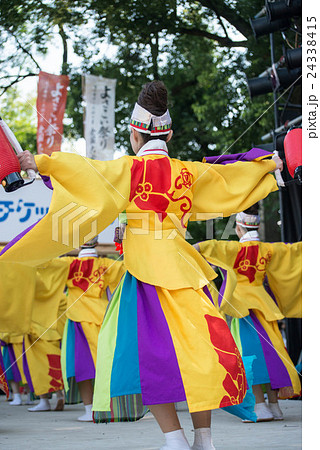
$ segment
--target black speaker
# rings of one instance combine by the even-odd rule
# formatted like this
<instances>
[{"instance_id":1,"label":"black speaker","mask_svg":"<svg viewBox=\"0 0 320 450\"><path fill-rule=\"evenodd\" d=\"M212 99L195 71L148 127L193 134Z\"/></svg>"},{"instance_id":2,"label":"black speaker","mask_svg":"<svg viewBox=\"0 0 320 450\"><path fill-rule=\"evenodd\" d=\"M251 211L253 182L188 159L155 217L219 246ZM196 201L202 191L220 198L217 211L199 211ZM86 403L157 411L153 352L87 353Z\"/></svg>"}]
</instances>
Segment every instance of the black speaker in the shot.
<instances>
[{"instance_id":1,"label":"black speaker","mask_svg":"<svg viewBox=\"0 0 320 450\"><path fill-rule=\"evenodd\" d=\"M285 0L270 2L266 0L265 5L267 17L269 22L275 21L281 19L298 16L302 16L302 0L293 0L289 2Z\"/></svg>"},{"instance_id":2,"label":"black speaker","mask_svg":"<svg viewBox=\"0 0 320 450\"><path fill-rule=\"evenodd\" d=\"M249 18L249 21L253 31L254 36L257 40L257 38L263 35L269 34L275 31L283 31L290 27L290 18L285 18L281 19L270 22L266 16L254 19Z\"/></svg>"}]
</instances>

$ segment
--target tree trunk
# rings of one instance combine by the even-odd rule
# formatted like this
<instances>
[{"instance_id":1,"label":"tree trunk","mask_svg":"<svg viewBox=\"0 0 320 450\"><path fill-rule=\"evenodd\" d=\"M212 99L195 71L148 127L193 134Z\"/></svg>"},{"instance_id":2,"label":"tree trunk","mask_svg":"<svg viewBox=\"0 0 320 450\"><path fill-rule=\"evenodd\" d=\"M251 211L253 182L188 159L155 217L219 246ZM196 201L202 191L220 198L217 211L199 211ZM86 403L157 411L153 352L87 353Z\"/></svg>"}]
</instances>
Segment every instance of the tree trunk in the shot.
<instances>
[{"instance_id":1,"label":"tree trunk","mask_svg":"<svg viewBox=\"0 0 320 450\"><path fill-rule=\"evenodd\" d=\"M62 25L59 25L59 33L61 37L63 45L63 55L61 73L63 75L67 75L68 73L68 53L67 40L67 36L64 30Z\"/></svg>"}]
</instances>

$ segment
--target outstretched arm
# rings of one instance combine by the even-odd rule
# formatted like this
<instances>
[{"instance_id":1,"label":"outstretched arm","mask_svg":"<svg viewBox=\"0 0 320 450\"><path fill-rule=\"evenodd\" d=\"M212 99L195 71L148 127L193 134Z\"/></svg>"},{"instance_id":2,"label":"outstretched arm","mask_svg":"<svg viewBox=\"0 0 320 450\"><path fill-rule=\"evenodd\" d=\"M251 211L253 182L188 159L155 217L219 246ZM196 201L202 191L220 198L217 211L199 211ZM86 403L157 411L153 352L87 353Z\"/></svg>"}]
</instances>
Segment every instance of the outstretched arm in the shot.
<instances>
[{"instance_id":1,"label":"outstretched arm","mask_svg":"<svg viewBox=\"0 0 320 450\"><path fill-rule=\"evenodd\" d=\"M45 155L37 155L34 159L39 172L43 175L50 177L53 187L53 193L48 213L37 223L27 229L5 247L0 256L0 260L23 262L28 265L35 266L66 253L72 249L77 248L93 236L98 234L114 221L120 212L126 209L129 203L131 180L131 158L126 156L113 161L96 161L69 153L54 152L51 156ZM27 160L32 163L33 158L29 154Z\"/></svg>"}]
</instances>

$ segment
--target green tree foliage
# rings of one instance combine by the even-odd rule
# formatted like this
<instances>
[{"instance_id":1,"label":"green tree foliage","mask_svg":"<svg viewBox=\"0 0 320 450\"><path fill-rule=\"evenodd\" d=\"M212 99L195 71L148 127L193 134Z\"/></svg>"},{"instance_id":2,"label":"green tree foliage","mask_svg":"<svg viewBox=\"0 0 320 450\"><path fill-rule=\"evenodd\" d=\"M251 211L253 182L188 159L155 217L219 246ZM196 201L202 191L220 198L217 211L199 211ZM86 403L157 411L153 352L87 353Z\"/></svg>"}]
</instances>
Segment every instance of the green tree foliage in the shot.
<instances>
[{"instance_id":1,"label":"green tree foliage","mask_svg":"<svg viewBox=\"0 0 320 450\"><path fill-rule=\"evenodd\" d=\"M23 149L31 151L32 153L36 153L36 134L37 126L35 118L36 99L35 96L29 96L25 99L21 99L19 92L17 88L11 88L2 96L0 98L0 114L5 121L9 126Z\"/></svg>"},{"instance_id":2,"label":"green tree foliage","mask_svg":"<svg viewBox=\"0 0 320 450\"><path fill-rule=\"evenodd\" d=\"M6 0L1 7L0 26L0 44L6 49L0 63L0 94L25 77L35 76L46 67L41 67L40 54L46 54L49 42L59 40L61 47L61 60L57 62L57 73L67 73L71 79L67 102L66 116L69 120L64 129L64 136L75 139L83 136L83 125L82 74L89 73L117 79L116 98L116 149L130 153L128 121L139 91L145 82L154 79L162 79L168 87L174 135L170 148L172 156L192 160L202 160L203 156L244 151L260 143L260 137L274 127L272 104L272 95L261 96L255 101L250 101L247 90L246 77L256 76L270 66L270 53L268 37L263 37L255 42L249 21L264 5L263 0L200 0L196 1L176 0L152 0L148 2L136 0ZM76 65L70 58L70 49L81 59ZM193 224L191 234L198 239L197 225ZM217 230L224 226L222 221L216 223Z\"/></svg>"}]
</instances>

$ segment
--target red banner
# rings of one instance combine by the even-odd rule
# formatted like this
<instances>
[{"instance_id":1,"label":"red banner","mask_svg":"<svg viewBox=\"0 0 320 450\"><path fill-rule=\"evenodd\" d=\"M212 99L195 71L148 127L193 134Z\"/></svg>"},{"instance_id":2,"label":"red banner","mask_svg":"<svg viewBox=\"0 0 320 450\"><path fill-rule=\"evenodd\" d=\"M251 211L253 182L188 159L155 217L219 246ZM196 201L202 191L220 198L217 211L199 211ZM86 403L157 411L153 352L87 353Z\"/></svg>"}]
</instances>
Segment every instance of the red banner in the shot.
<instances>
[{"instance_id":1,"label":"red banner","mask_svg":"<svg viewBox=\"0 0 320 450\"><path fill-rule=\"evenodd\" d=\"M38 86L37 109L38 122L37 137L37 152L40 154L44 153L50 155L52 152L61 150L61 146L63 130L63 118L65 110L67 95L67 88L69 84L69 77L66 75L55 75L40 71L39 76Z\"/></svg>"}]
</instances>

